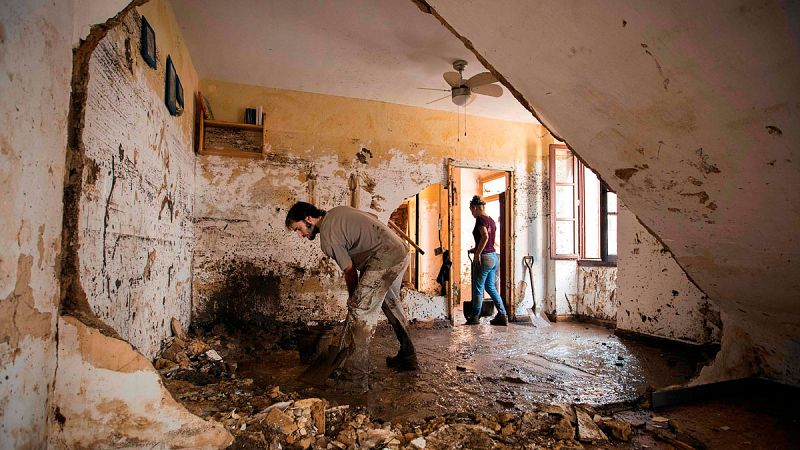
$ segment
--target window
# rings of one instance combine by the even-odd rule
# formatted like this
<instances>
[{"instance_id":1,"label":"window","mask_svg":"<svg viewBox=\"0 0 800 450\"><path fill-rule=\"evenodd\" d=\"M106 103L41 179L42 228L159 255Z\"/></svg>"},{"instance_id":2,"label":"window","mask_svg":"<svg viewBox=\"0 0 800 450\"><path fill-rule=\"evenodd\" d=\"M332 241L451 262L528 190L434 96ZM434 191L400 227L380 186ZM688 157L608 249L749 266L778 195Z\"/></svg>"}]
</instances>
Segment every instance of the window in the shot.
<instances>
[{"instance_id":1,"label":"window","mask_svg":"<svg viewBox=\"0 0 800 450\"><path fill-rule=\"evenodd\" d=\"M616 196L591 169L583 165L566 145L550 145L551 231L551 257L555 259L577 259L610 262L616 262L617 202Z\"/></svg>"}]
</instances>

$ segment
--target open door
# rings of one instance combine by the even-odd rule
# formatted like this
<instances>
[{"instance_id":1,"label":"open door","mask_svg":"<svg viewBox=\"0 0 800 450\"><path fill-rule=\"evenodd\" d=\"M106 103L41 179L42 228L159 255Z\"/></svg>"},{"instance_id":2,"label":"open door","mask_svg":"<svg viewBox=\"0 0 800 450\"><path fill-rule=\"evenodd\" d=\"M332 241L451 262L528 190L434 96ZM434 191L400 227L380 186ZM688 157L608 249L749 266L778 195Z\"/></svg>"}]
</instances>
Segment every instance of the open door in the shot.
<instances>
[{"instance_id":1,"label":"open door","mask_svg":"<svg viewBox=\"0 0 800 450\"><path fill-rule=\"evenodd\" d=\"M458 255L454 248L455 219L454 218L455 200L456 190L454 172L456 169L452 164L452 160L448 160L447 165L447 181L445 188L447 191L447 221L448 225L447 240L447 247L453 265L450 269L446 291L449 318L451 325L454 325L455 319L454 311L455 303L455 298L453 288L455 277L455 272L458 266L456 264Z\"/></svg>"},{"instance_id":2,"label":"open door","mask_svg":"<svg viewBox=\"0 0 800 450\"><path fill-rule=\"evenodd\" d=\"M471 300L471 289L470 270L467 249L472 248L474 244L471 231L474 226L474 220L467 207L472 196L479 195L486 203L486 212L499 225L495 239L499 251L498 288L511 321L515 319L514 276L513 189L514 176L513 169L488 165L475 165L450 160L447 165L448 219L447 245L451 253L452 267L447 295L451 322L455 322L455 313L461 302Z\"/></svg>"}]
</instances>

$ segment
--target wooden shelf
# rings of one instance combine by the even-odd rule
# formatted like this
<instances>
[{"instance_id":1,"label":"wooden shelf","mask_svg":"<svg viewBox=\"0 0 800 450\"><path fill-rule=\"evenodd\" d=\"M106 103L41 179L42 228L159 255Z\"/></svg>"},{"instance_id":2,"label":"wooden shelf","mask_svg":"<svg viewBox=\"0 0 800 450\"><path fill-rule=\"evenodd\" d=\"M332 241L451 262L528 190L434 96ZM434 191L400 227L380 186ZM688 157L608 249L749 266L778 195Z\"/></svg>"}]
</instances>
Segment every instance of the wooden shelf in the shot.
<instances>
[{"instance_id":1,"label":"wooden shelf","mask_svg":"<svg viewBox=\"0 0 800 450\"><path fill-rule=\"evenodd\" d=\"M262 125L249 124L241 123L220 121L204 119L204 128L211 127L241 129L259 131L263 129Z\"/></svg>"},{"instance_id":2,"label":"wooden shelf","mask_svg":"<svg viewBox=\"0 0 800 450\"><path fill-rule=\"evenodd\" d=\"M197 133L196 152L202 155L214 155L259 158L265 156L267 149L266 114L262 112L261 125L211 120L205 119L202 114L199 96L196 99L196 119ZM205 128L213 128L230 129L260 132L261 136L261 152L249 152L234 148L210 149L205 149Z\"/></svg>"}]
</instances>

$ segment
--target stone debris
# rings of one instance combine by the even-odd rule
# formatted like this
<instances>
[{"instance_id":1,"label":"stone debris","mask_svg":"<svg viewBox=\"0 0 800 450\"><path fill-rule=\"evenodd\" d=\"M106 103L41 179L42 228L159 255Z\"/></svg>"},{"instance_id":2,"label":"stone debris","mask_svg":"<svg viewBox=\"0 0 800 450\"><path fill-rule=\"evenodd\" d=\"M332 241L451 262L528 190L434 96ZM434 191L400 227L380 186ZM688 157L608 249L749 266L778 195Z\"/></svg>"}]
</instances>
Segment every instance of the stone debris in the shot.
<instances>
[{"instance_id":1,"label":"stone debris","mask_svg":"<svg viewBox=\"0 0 800 450\"><path fill-rule=\"evenodd\" d=\"M483 414L459 412L400 423L385 422L371 416L366 408L346 405L332 405L322 398L304 398L296 392L283 392L280 386L260 386L250 378L237 378L235 357L247 351L218 331L202 338L177 335L166 340L154 364L173 396L191 412L208 420L222 424L236 439L230 449L368 449L450 449L454 448L489 449L541 448L582 449L584 443L590 443L593 448L613 448L621 444L610 442L609 437L616 441L636 443L635 438L645 434L674 446L678 448L693 448L694 441L682 433L672 433L663 429L670 421L642 410L611 412L585 405L541 404L525 411L506 411L495 414ZM630 421L642 416L649 426L636 428ZM518 383L520 379L507 377L506 382Z\"/></svg>"},{"instance_id":2,"label":"stone debris","mask_svg":"<svg viewBox=\"0 0 800 450\"><path fill-rule=\"evenodd\" d=\"M632 434L632 428L631 424L623 420L604 417L598 423L599 426L617 440L628 442L631 438Z\"/></svg>"},{"instance_id":3,"label":"stone debris","mask_svg":"<svg viewBox=\"0 0 800 450\"><path fill-rule=\"evenodd\" d=\"M582 442L607 441L608 437L603 432L595 423L586 411L576 409L577 420L578 424L578 440Z\"/></svg>"}]
</instances>

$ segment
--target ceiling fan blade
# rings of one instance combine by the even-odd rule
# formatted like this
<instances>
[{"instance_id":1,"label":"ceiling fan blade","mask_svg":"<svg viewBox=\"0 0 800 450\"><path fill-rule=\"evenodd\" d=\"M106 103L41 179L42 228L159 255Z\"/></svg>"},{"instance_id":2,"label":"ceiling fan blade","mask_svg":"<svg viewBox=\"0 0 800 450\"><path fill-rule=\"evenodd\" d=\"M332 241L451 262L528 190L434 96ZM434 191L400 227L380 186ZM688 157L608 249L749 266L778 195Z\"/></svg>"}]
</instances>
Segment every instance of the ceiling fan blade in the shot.
<instances>
[{"instance_id":1,"label":"ceiling fan blade","mask_svg":"<svg viewBox=\"0 0 800 450\"><path fill-rule=\"evenodd\" d=\"M460 87L462 83L461 75L457 72L451 72L444 72L443 77L448 84L452 87Z\"/></svg>"},{"instance_id":2,"label":"ceiling fan blade","mask_svg":"<svg viewBox=\"0 0 800 450\"><path fill-rule=\"evenodd\" d=\"M471 88L487 84L490 84L498 81L494 75L490 72L483 72L473 76L466 81L466 86Z\"/></svg>"},{"instance_id":3,"label":"ceiling fan blade","mask_svg":"<svg viewBox=\"0 0 800 450\"><path fill-rule=\"evenodd\" d=\"M425 90L439 91L446 92L451 92L451 90L449 89L431 88L419 87L416 89Z\"/></svg>"},{"instance_id":4,"label":"ceiling fan blade","mask_svg":"<svg viewBox=\"0 0 800 450\"><path fill-rule=\"evenodd\" d=\"M503 93L502 87L496 84L487 84L483 85L476 86L471 88L471 91L478 94L486 95L494 97L500 97Z\"/></svg>"},{"instance_id":5,"label":"ceiling fan blade","mask_svg":"<svg viewBox=\"0 0 800 450\"><path fill-rule=\"evenodd\" d=\"M446 96L436 99L426 103L427 104L429 104L437 102L444 99L449 98L452 96L450 95L446 95Z\"/></svg>"}]
</instances>

